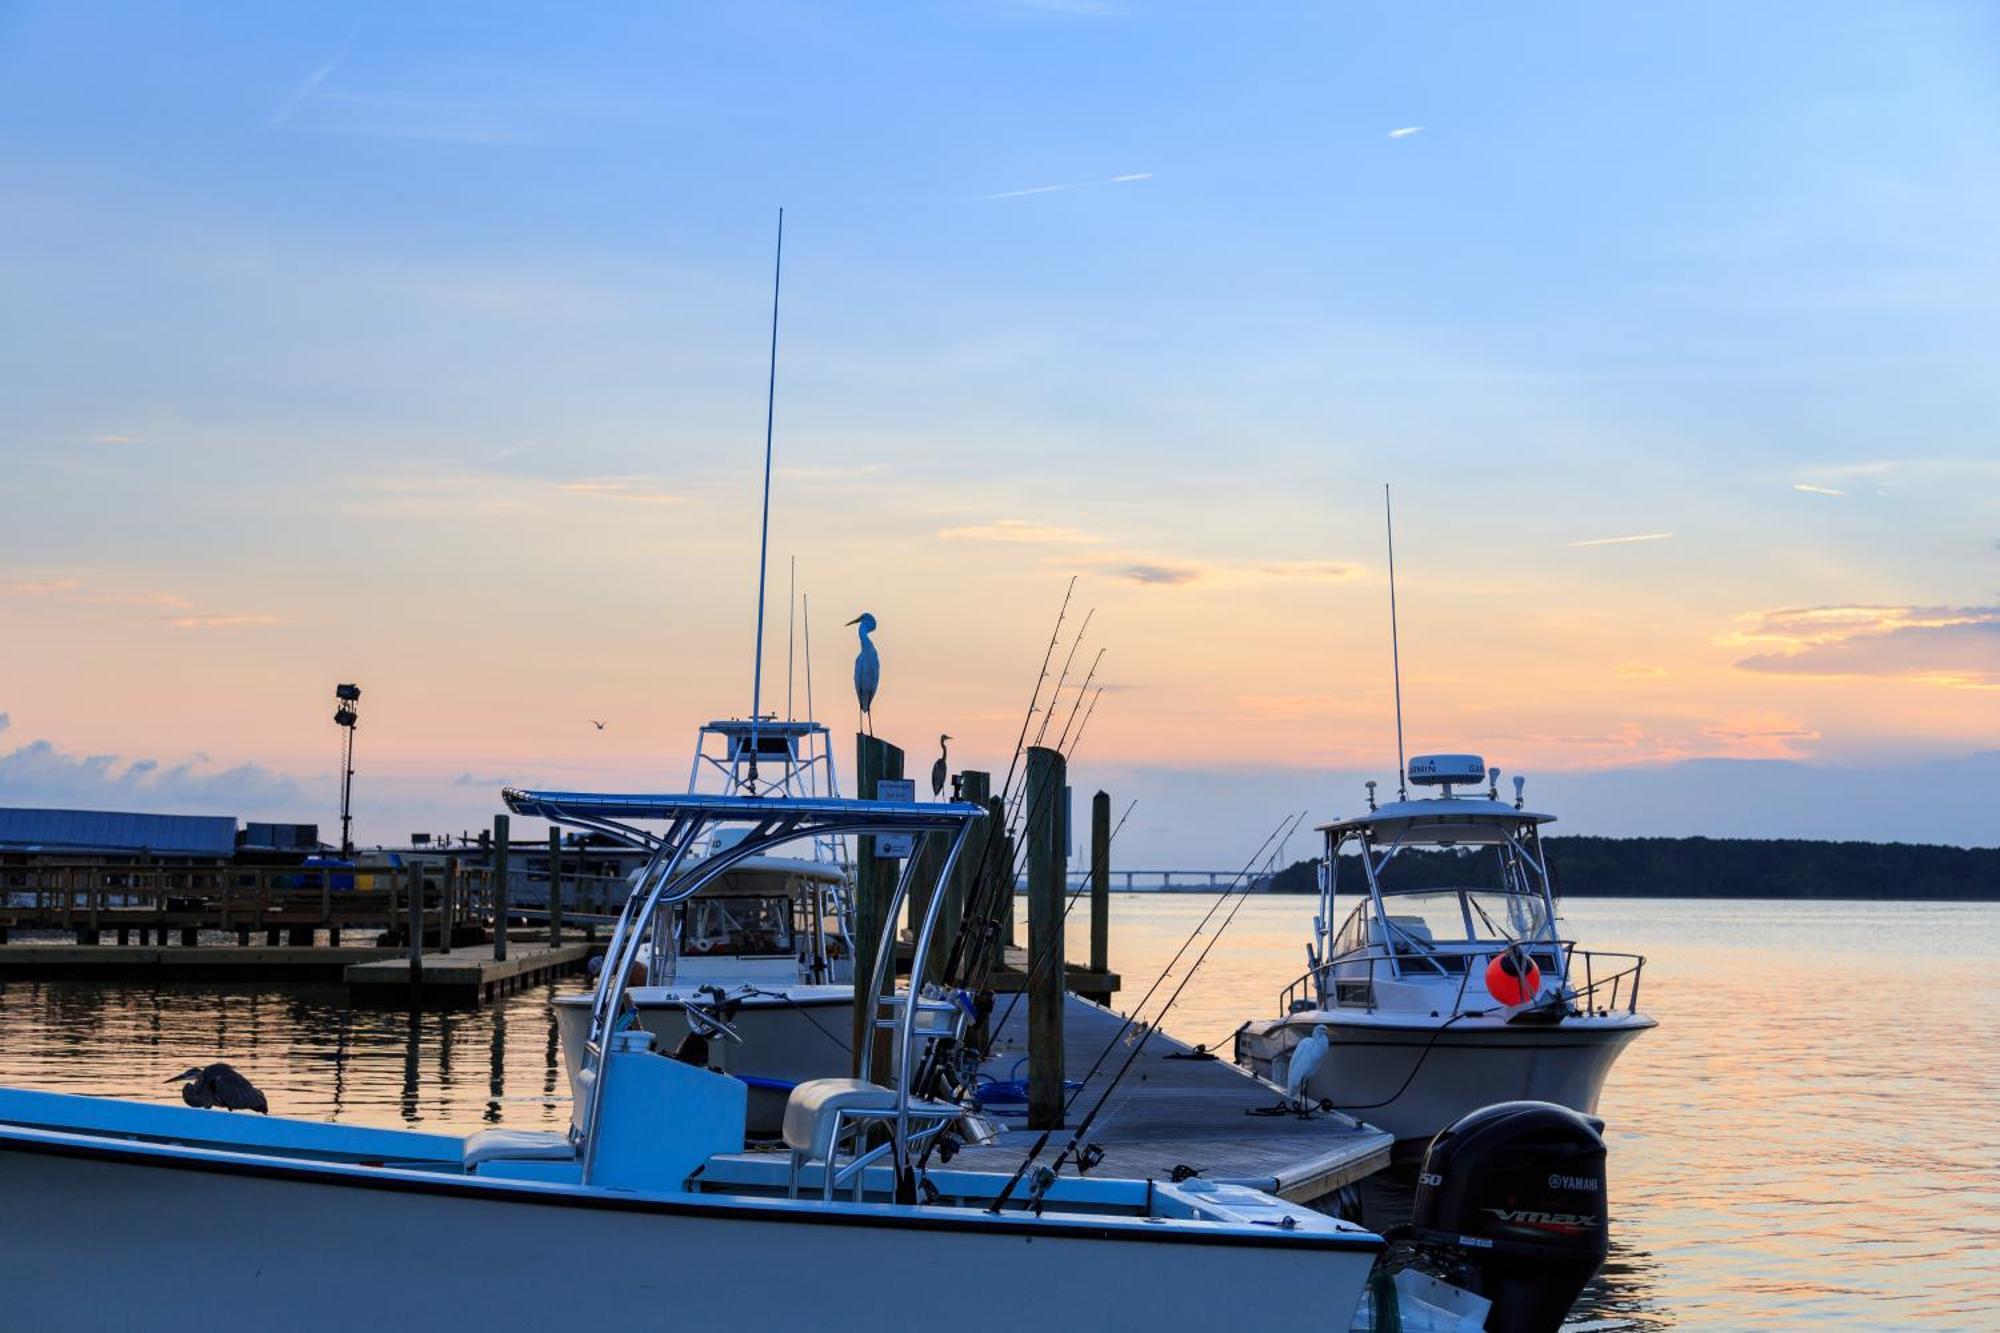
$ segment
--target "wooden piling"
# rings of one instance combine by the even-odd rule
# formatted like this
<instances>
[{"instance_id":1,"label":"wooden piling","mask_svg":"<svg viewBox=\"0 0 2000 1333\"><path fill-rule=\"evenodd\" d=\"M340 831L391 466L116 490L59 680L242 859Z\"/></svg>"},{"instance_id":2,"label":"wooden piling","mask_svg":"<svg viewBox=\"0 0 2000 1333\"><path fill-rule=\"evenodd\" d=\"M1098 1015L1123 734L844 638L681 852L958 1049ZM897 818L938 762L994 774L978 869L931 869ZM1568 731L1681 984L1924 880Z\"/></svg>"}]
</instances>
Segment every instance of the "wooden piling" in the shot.
<instances>
[{"instance_id":1,"label":"wooden piling","mask_svg":"<svg viewBox=\"0 0 2000 1333\"><path fill-rule=\"evenodd\" d=\"M562 851L560 830L552 826L549 831L547 904L550 948L560 948L562 941Z\"/></svg>"},{"instance_id":2,"label":"wooden piling","mask_svg":"<svg viewBox=\"0 0 2000 1333\"><path fill-rule=\"evenodd\" d=\"M940 914L939 939L945 942L939 953L941 958L950 951L950 943L961 933L966 905L974 900L979 876L986 857L987 840L992 831L990 818L976 821L968 831L965 843L946 889L947 897ZM990 795L990 775L984 771L966 770L961 774L960 795L962 800L985 806Z\"/></svg>"},{"instance_id":3,"label":"wooden piling","mask_svg":"<svg viewBox=\"0 0 2000 1333\"><path fill-rule=\"evenodd\" d=\"M510 820L509 815L501 814L494 817L491 860L493 881L492 894L494 930L493 937L493 957L495 961L505 961L507 957L508 934L507 927Z\"/></svg>"},{"instance_id":4,"label":"wooden piling","mask_svg":"<svg viewBox=\"0 0 2000 1333\"><path fill-rule=\"evenodd\" d=\"M1036 1130L1062 1128L1064 1123L1064 945L1063 932L1065 852L1061 804L1067 763L1055 749L1038 746L1028 749L1025 795L1029 909L1029 937L1027 994L1029 1009L1029 1129Z\"/></svg>"},{"instance_id":5,"label":"wooden piling","mask_svg":"<svg viewBox=\"0 0 2000 1333\"><path fill-rule=\"evenodd\" d=\"M1090 837L1090 972L1100 977L1110 971L1109 961L1110 799L1106 792L1098 791L1092 799ZM1090 992L1085 996L1101 1004L1110 1004L1109 992Z\"/></svg>"},{"instance_id":6,"label":"wooden piling","mask_svg":"<svg viewBox=\"0 0 2000 1333\"><path fill-rule=\"evenodd\" d=\"M408 909L408 946L409 980L412 1002L418 1001L423 983L423 965L422 954L424 907L424 883L422 866L413 859L409 872Z\"/></svg>"},{"instance_id":7,"label":"wooden piling","mask_svg":"<svg viewBox=\"0 0 2000 1333\"><path fill-rule=\"evenodd\" d=\"M440 883L440 928L439 952L448 954L451 950L457 887L458 860L455 855L446 858Z\"/></svg>"},{"instance_id":8,"label":"wooden piling","mask_svg":"<svg viewBox=\"0 0 2000 1333\"><path fill-rule=\"evenodd\" d=\"M862 1050L874 1049L871 1071L877 1078L887 1079L888 1035L873 1026L880 1010L879 997L866 996L900 869L899 860L875 856L875 837L859 837L855 870L855 998L851 1048L853 1071L858 1077ZM902 778L904 757L902 749L872 736L857 734L856 792L859 799L875 800L880 781ZM893 966L884 983L893 992Z\"/></svg>"}]
</instances>

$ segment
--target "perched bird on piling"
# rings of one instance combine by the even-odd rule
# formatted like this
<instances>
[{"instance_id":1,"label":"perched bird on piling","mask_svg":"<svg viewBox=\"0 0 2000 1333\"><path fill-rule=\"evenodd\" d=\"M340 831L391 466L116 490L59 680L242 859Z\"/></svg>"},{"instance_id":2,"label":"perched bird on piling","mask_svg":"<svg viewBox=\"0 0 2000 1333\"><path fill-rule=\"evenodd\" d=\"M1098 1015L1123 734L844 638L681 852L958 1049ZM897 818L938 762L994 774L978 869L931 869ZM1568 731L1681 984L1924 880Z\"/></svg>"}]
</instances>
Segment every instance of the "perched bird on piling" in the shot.
<instances>
[{"instance_id":1,"label":"perched bird on piling","mask_svg":"<svg viewBox=\"0 0 2000 1333\"><path fill-rule=\"evenodd\" d=\"M880 683L880 658L870 636L877 627L877 620L872 614L864 612L847 624L858 627L860 647L854 666L854 684L860 711L868 734L872 736L872 702Z\"/></svg>"},{"instance_id":2,"label":"perched bird on piling","mask_svg":"<svg viewBox=\"0 0 2000 1333\"><path fill-rule=\"evenodd\" d=\"M1306 1114L1309 1104L1305 1096L1305 1089L1311 1078L1323 1062L1328 1051L1330 1043L1326 1027L1322 1024L1314 1027L1313 1032L1293 1049L1287 1069L1286 1088L1288 1103L1302 1116Z\"/></svg>"},{"instance_id":3,"label":"perched bird on piling","mask_svg":"<svg viewBox=\"0 0 2000 1333\"><path fill-rule=\"evenodd\" d=\"M941 734L940 739L941 754L934 763L931 772L931 786L934 798L940 797L948 776L948 742L953 738L946 734Z\"/></svg>"},{"instance_id":4,"label":"perched bird on piling","mask_svg":"<svg viewBox=\"0 0 2000 1333\"><path fill-rule=\"evenodd\" d=\"M268 1105L265 1095L229 1064L219 1062L203 1067L193 1067L165 1082L183 1082L182 1097L189 1106L204 1109L219 1107L232 1111L251 1110L268 1115Z\"/></svg>"}]
</instances>

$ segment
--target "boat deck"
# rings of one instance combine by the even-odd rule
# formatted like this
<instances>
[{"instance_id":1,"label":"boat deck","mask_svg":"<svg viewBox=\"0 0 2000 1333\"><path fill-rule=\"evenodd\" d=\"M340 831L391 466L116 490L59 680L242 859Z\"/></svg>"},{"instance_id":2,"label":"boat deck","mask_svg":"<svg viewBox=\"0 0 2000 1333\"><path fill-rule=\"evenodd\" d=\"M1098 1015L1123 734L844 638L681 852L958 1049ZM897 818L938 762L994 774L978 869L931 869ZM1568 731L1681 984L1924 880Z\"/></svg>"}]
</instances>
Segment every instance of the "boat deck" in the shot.
<instances>
[{"instance_id":1,"label":"boat deck","mask_svg":"<svg viewBox=\"0 0 2000 1333\"><path fill-rule=\"evenodd\" d=\"M1110 1176L1169 1179L1179 1165L1192 1168L1209 1180L1250 1185L1295 1202L1315 1203L1388 1166L1393 1142L1390 1135L1340 1113L1315 1113L1309 1118L1252 1114L1278 1105L1280 1093L1220 1057L1211 1060L1170 1058L1193 1053L1189 1045L1155 1032L1085 1137L1105 1149L1099 1173ZM1071 994L1064 1010L1065 1079L1083 1081L1108 1044L1119 1042L1081 1089L1072 1092L1067 1127L1052 1134L1039 1162L1050 1164L1131 1051L1119 1038L1120 1015ZM990 1108L1009 1128L992 1146L962 1149L951 1165L960 1169L1011 1172L1026 1158L1040 1132L1026 1129L1026 1106ZM995 1016L1006 1015L988 1069L1004 1079L1027 1048L1027 1002L1017 1005L1009 1016L1004 998Z\"/></svg>"}]
</instances>

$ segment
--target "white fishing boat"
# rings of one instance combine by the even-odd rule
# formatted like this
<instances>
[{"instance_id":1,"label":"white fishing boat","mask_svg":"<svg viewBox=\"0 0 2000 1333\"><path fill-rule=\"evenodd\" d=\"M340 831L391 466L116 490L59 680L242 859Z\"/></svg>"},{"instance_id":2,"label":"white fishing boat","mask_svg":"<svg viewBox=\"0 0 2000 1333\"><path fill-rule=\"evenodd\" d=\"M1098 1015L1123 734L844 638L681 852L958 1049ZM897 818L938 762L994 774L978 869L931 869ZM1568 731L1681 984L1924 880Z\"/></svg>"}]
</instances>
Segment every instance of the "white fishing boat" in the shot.
<instances>
[{"instance_id":1,"label":"white fishing boat","mask_svg":"<svg viewBox=\"0 0 2000 1333\"><path fill-rule=\"evenodd\" d=\"M1629 1042L1656 1023L1637 1009L1643 957L1580 948L1559 932L1556 897L1540 830L1555 817L1526 810L1518 776L1512 805L1499 798L1498 773L1475 755L1411 758L1406 780L1436 794L1376 805L1371 782L1367 813L1322 826L1321 896L1305 973L1281 994L1278 1017L1247 1023L1235 1037L1235 1059L1243 1067L1284 1087L1292 1078L1294 1053L1313 1066L1297 1091L1306 1104L1325 1103L1392 1132L1407 1152L1473 1109L1497 1102L1534 1099L1593 1114L1613 1063ZM1450 851L1444 883L1437 882L1437 860L1397 862L1417 849ZM1344 880L1359 876L1358 900L1336 929Z\"/></svg>"},{"instance_id":2,"label":"white fishing boat","mask_svg":"<svg viewBox=\"0 0 2000 1333\"><path fill-rule=\"evenodd\" d=\"M146 1313L293 1330L348 1329L365 1316L438 1331L516 1327L863 1327L895 1310L973 1330L1018 1328L1020 1305L982 1288L1004 1273L1006 1290L1054 1296L1068 1322L1115 1328L1199 1328L1239 1321L1246 1293L1307 1289L1313 1323L1346 1328L1383 1242L1372 1232L1249 1189L1221 1184L950 1171L945 1146L974 1130L969 1106L922 1097L912 1076L933 1040L956 1041L966 1020L955 997L925 991L888 994L871 1015L895 1051L884 1078L833 1078L803 1082L787 1099L783 1153L742 1151L747 1088L739 1079L666 1054L627 1017L625 979L660 908L687 902L739 865L803 838L873 835L942 839L941 887L980 812L976 806L727 796L600 796L509 791L513 810L583 827L665 824L611 938L612 960L599 979L569 1132L486 1131L461 1138L16 1090L0 1090L0 1272L9 1326L82 1330L146 1326ZM916 935L916 975L922 976L947 894L933 890ZM715 1043L730 1039L727 1020L690 1008L694 1023ZM699 861L690 855L720 824L737 834ZM909 897L914 872L904 872L887 918L893 921ZM871 993L878 993L895 941L883 939Z\"/></svg>"},{"instance_id":3,"label":"white fishing boat","mask_svg":"<svg viewBox=\"0 0 2000 1333\"><path fill-rule=\"evenodd\" d=\"M627 1000L639 1023L669 1052L690 1036L689 1005L725 1013L740 1040L711 1044L708 1062L741 1079L749 1090L749 1131L754 1137L779 1134L789 1092L802 1081L847 1075L852 1069L853 959L848 871L841 840L821 837L800 857L757 856L738 862L683 903L669 905L643 927L642 976L628 978ZM694 794L707 787L724 796L756 791L797 799L838 797L838 780L826 728L811 720L735 719L711 721L699 733L688 788ZM565 1066L574 1092L590 1020L591 996L579 994L554 1000ZM588 825L593 831L643 849L615 826ZM715 829L703 856L735 836L728 829Z\"/></svg>"}]
</instances>

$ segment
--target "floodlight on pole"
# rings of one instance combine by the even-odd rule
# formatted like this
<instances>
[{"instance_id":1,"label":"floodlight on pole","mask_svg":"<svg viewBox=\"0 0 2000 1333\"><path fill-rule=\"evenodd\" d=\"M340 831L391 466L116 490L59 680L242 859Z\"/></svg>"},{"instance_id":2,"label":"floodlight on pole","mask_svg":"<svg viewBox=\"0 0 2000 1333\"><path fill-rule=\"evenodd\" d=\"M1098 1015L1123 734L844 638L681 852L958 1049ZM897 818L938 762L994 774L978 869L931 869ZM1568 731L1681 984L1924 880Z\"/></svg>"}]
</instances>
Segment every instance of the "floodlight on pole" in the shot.
<instances>
[{"instance_id":1,"label":"floodlight on pole","mask_svg":"<svg viewBox=\"0 0 2000 1333\"><path fill-rule=\"evenodd\" d=\"M358 724L358 701L362 692L355 684L341 684L336 687L337 704L334 720L344 731L344 751L341 796L341 857L350 860L354 852L351 837L351 790L354 773L353 756L355 730Z\"/></svg>"}]
</instances>

